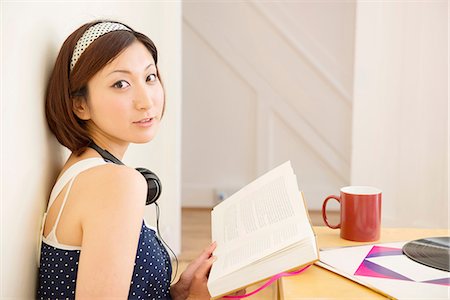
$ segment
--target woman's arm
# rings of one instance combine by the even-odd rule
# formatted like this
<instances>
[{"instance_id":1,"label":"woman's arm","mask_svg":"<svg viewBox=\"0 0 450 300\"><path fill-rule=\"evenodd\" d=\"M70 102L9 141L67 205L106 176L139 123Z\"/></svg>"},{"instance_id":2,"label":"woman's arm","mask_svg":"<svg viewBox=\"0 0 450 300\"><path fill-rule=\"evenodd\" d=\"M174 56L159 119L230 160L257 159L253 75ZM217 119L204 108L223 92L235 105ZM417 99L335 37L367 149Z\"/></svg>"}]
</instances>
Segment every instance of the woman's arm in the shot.
<instances>
[{"instance_id":1,"label":"woman's arm","mask_svg":"<svg viewBox=\"0 0 450 300\"><path fill-rule=\"evenodd\" d=\"M81 193L86 209L81 218L81 223L83 234L76 288L76 299L107 298L117 298L126 299L128 295L132 276L145 203L147 189L145 180L136 170L123 166L107 165L94 169L79 180L84 189Z\"/></svg>"}]
</instances>

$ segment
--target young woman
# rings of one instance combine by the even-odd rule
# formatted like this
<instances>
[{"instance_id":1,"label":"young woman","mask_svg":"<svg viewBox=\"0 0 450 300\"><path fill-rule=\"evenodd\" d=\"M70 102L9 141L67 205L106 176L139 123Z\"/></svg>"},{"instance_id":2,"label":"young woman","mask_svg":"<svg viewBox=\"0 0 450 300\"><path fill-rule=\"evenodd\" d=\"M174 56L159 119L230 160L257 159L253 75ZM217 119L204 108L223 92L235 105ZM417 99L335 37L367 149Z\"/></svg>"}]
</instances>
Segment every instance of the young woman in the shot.
<instances>
[{"instance_id":1,"label":"young woman","mask_svg":"<svg viewBox=\"0 0 450 300\"><path fill-rule=\"evenodd\" d=\"M103 298L126 299L210 299L206 284L208 273L213 262L214 242L194 261L190 264L177 283L170 286L171 272L170 258L155 232L146 226L143 220L144 209L150 190L148 179L135 169L119 164L130 143L145 143L151 141L156 135L165 107L164 89L158 72L156 47L148 37L121 23L110 21L96 21L82 26L70 35L62 46L49 81L45 107L48 124L58 141L72 152L61 172L51 194L43 227L39 274L38 297L44 299L69 298L86 299Z\"/></svg>"}]
</instances>

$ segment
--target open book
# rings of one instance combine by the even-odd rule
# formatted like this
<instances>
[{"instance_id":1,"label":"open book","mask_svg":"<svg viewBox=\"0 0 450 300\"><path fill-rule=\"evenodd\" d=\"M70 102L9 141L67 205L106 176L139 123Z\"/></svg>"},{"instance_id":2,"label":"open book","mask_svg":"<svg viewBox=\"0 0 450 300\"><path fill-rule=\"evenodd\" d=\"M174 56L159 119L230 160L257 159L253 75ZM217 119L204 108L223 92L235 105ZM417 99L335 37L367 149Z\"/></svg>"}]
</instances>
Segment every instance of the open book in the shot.
<instances>
[{"instance_id":1,"label":"open book","mask_svg":"<svg viewBox=\"0 0 450 300\"><path fill-rule=\"evenodd\" d=\"M290 162L286 162L257 179L214 207L211 214L212 240L217 242L217 247L214 253L218 260L213 264L208 281L208 288L213 298L217 298L221 296L267 279L281 272L292 271L318 260L319 256L316 240L302 194L298 189L296 177L293 172Z\"/></svg>"}]
</instances>

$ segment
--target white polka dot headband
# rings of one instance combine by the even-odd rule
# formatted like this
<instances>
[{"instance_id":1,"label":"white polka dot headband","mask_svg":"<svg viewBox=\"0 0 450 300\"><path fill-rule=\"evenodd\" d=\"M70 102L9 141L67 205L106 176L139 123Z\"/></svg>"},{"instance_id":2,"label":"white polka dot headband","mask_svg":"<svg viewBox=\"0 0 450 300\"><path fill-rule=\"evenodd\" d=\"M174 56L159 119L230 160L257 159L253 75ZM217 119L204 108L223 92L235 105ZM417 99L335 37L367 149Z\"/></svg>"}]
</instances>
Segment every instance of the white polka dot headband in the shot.
<instances>
[{"instance_id":1,"label":"white polka dot headband","mask_svg":"<svg viewBox=\"0 0 450 300\"><path fill-rule=\"evenodd\" d=\"M121 30L132 31L124 25L119 23L109 22L102 22L92 26L86 30L76 44L74 50L71 60L70 67L70 71L72 71L77 61L81 55L87 48L91 43L101 36L105 34L114 31Z\"/></svg>"}]
</instances>

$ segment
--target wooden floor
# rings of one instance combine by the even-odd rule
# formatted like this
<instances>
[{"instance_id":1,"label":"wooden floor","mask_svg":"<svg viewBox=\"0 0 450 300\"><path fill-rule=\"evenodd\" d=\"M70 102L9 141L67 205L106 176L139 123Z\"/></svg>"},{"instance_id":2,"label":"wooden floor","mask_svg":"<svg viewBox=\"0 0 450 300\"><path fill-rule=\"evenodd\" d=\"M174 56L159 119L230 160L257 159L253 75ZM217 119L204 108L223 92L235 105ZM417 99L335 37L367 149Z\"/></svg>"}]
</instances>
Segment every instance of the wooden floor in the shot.
<instances>
[{"instance_id":1,"label":"wooden floor","mask_svg":"<svg viewBox=\"0 0 450 300\"><path fill-rule=\"evenodd\" d=\"M200 254L211 242L210 209L194 208L182 208L182 252L178 258L179 260L179 268L177 276L178 277L188 264ZM271 286L252 296L247 298L251 300L276 299L276 288L274 284ZM322 217L320 212L310 211L309 214L313 225L323 225ZM336 213L329 213L330 222L335 223L338 217ZM249 293L261 285L256 285L246 289Z\"/></svg>"}]
</instances>

